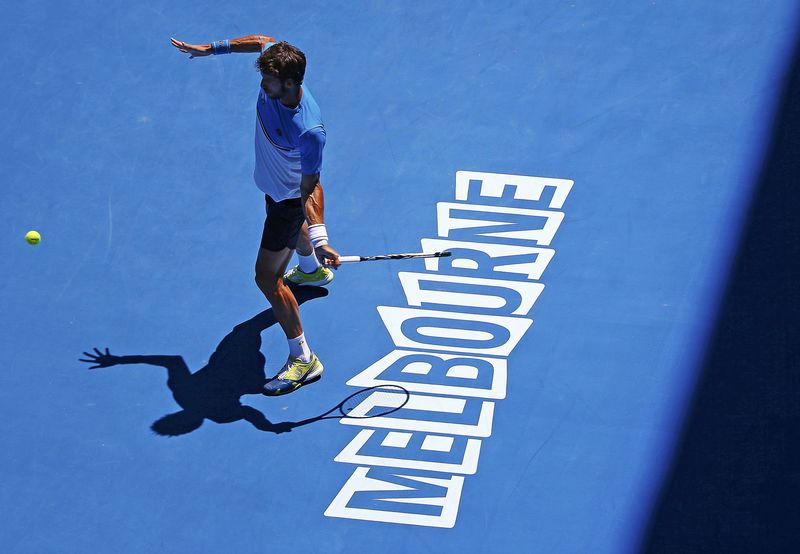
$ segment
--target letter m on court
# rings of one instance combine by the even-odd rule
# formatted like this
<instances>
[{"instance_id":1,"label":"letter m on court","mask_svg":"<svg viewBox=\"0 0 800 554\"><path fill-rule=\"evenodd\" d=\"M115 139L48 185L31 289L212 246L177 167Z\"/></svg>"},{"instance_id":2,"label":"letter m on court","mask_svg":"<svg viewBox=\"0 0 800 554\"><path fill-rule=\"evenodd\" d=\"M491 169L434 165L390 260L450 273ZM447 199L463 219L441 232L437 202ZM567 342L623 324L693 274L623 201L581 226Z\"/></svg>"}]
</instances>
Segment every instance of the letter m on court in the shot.
<instances>
[{"instance_id":1,"label":"letter m on court","mask_svg":"<svg viewBox=\"0 0 800 554\"><path fill-rule=\"evenodd\" d=\"M452 528L455 524L464 480L463 476L431 477L404 470L384 468L357 467L325 512L325 516L362 520L433 527Z\"/></svg>"}]
</instances>

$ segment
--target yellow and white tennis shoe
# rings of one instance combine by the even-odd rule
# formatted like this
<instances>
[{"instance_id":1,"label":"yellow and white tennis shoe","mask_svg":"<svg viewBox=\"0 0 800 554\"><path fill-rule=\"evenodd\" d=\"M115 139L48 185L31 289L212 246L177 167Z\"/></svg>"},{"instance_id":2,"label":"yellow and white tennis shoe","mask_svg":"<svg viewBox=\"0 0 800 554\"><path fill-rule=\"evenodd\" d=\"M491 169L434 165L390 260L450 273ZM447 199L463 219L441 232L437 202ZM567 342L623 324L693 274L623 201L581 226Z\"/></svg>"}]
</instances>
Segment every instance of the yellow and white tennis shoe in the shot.
<instances>
[{"instance_id":1,"label":"yellow and white tennis shoe","mask_svg":"<svg viewBox=\"0 0 800 554\"><path fill-rule=\"evenodd\" d=\"M323 266L318 267L316 271L312 273L305 273L301 271L298 264L284 275L285 280L294 284L304 286L325 286L333 280L334 274L332 270Z\"/></svg>"},{"instance_id":2,"label":"yellow and white tennis shoe","mask_svg":"<svg viewBox=\"0 0 800 554\"><path fill-rule=\"evenodd\" d=\"M324 368L316 355L312 353L310 362L303 362L300 358L290 357L279 373L265 384L263 388L263 394L270 396L275 396L290 393L305 385L313 383L320 379Z\"/></svg>"}]
</instances>

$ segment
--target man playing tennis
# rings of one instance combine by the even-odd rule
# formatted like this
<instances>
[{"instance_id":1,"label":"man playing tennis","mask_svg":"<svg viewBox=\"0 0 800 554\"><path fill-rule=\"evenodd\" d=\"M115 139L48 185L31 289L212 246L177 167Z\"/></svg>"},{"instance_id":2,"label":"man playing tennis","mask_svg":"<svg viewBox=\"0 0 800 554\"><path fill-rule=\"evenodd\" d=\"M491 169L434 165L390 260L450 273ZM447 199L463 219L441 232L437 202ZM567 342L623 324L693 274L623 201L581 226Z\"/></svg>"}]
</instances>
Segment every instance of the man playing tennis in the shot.
<instances>
[{"instance_id":1,"label":"man playing tennis","mask_svg":"<svg viewBox=\"0 0 800 554\"><path fill-rule=\"evenodd\" d=\"M191 58L218 54L237 53L260 53L256 65L262 77L256 108L255 162L254 181L265 196L267 213L255 270L257 284L271 305L275 316L286 335L289 345L289 358L279 373L264 385L264 395L277 395L289 393L320 378L324 366L311 350L304 335L296 299L284 280L300 285L327 285L333 278L333 272L326 266L339 267L339 255L329 244L323 216L324 208L323 188L319 180L326 135L319 108L303 81L306 67L306 56L294 46L263 35L253 35L201 45L193 45L171 38L172 44ZM284 275L295 248L298 252L299 265Z\"/></svg>"}]
</instances>

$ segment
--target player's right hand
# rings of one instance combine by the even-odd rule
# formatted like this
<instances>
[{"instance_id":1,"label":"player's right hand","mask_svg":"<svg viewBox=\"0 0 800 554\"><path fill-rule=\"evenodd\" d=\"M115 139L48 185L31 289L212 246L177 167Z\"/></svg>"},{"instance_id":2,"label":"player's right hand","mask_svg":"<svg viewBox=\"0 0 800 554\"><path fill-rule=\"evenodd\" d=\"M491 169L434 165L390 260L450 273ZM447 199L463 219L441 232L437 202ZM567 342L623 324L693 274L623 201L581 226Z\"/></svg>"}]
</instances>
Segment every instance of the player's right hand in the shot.
<instances>
[{"instance_id":1,"label":"player's right hand","mask_svg":"<svg viewBox=\"0 0 800 554\"><path fill-rule=\"evenodd\" d=\"M318 259L323 266L337 269L342 264L339 261L339 253L332 247L326 244L315 248L315 253Z\"/></svg>"},{"instance_id":2,"label":"player's right hand","mask_svg":"<svg viewBox=\"0 0 800 554\"><path fill-rule=\"evenodd\" d=\"M207 44L203 45L194 45L183 42L171 37L170 39L172 44L182 52L190 54L190 58L206 56L211 55L212 53L211 45Z\"/></svg>"}]
</instances>

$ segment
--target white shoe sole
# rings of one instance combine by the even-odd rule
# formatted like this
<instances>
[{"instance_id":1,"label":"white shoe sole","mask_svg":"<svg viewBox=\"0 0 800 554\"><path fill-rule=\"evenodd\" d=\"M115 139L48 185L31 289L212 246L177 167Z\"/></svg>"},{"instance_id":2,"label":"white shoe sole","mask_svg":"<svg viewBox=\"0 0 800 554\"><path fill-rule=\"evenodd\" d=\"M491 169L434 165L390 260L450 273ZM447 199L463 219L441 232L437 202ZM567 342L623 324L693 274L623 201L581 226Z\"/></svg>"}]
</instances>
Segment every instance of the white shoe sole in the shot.
<instances>
[{"instance_id":1,"label":"white shoe sole","mask_svg":"<svg viewBox=\"0 0 800 554\"><path fill-rule=\"evenodd\" d=\"M324 367L321 362L318 362L318 366L308 374L303 382L304 384L315 381L321 378L322 372L323 374Z\"/></svg>"},{"instance_id":2,"label":"white shoe sole","mask_svg":"<svg viewBox=\"0 0 800 554\"><path fill-rule=\"evenodd\" d=\"M330 283L334 279L332 274L329 279L324 279L315 281L311 281L297 282L292 280L288 278L288 274L285 274L283 279L287 282L297 286L325 286Z\"/></svg>"}]
</instances>

